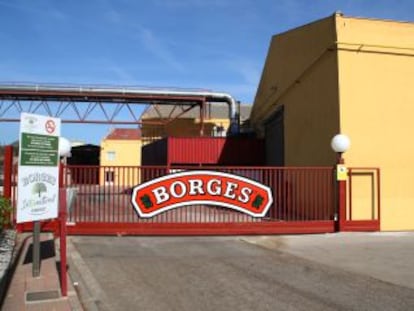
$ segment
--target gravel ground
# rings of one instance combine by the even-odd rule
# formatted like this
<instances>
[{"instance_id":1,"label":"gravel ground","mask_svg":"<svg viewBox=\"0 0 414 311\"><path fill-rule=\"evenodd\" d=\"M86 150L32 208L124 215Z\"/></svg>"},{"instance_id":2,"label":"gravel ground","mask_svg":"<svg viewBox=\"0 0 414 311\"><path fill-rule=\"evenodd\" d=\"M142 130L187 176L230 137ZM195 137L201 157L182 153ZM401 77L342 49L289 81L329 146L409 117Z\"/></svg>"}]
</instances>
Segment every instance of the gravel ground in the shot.
<instances>
[{"instance_id":1,"label":"gravel ground","mask_svg":"<svg viewBox=\"0 0 414 311\"><path fill-rule=\"evenodd\" d=\"M9 275L8 274L8 270L11 266L12 261L13 257L13 253L16 243L16 231L12 230L3 230L0 234L0 307L1 305L1 301L5 294L7 287L8 279Z\"/></svg>"},{"instance_id":2,"label":"gravel ground","mask_svg":"<svg viewBox=\"0 0 414 311\"><path fill-rule=\"evenodd\" d=\"M11 260L16 240L16 232L13 230L4 230L4 231L0 233L0 278L1 280L9 267Z\"/></svg>"}]
</instances>

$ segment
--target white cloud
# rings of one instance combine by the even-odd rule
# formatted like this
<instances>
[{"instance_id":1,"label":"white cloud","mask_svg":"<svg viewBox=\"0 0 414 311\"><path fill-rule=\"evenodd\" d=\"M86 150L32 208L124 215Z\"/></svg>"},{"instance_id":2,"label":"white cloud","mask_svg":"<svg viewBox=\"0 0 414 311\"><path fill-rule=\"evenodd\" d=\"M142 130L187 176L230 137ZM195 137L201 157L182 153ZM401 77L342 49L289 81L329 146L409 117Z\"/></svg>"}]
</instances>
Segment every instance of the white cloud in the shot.
<instances>
[{"instance_id":1,"label":"white cloud","mask_svg":"<svg viewBox=\"0 0 414 311\"><path fill-rule=\"evenodd\" d=\"M114 7L110 1L105 0L101 2L101 7L104 13L104 16L106 20L113 24L112 30L123 36L137 40L141 44L143 48L150 52L153 56L169 67L181 73L186 71L182 63L179 62L171 50L171 45L158 36L150 29L143 26L133 18L133 19L125 12ZM132 44L131 46L132 50L134 48Z\"/></svg>"},{"instance_id":2,"label":"white cloud","mask_svg":"<svg viewBox=\"0 0 414 311\"><path fill-rule=\"evenodd\" d=\"M99 2L100 6L100 11L103 12L103 17L113 24L118 26L122 24L124 22L123 19L122 15L118 9L114 8L114 7L110 1L106 0L103 0Z\"/></svg>"},{"instance_id":3,"label":"white cloud","mask_svg":"<svg viewBox=\"0 0 414 311\"><path fill-rule=\"evenodd\" d=\"M120 80L124 83L128 83L127 84L131 83L134 79L133 77L128 71L121 67L117 65L112 65L107 67L107 69L111 72L112 72L116 75L118 79L115 80Z\"/></svg>"},{"instance_id":4,"label":"white cloud","mask_svg":"<svg viewBox=\"0 0 414 311\"><path fill-rule=\"evenodd\" d=\"M234 59L236 60L229 61L228 64L230 68L243 78L244 81L249 84L257 84L260 78L261 73L261 69L257 62L253 62L250 60Z\"/></svg>"},{"instance_id":5,"label":"white cloud","mask_svg":"<svg viewBox=\"0 0 414 311\"><path fill-rule=\"evenodd\" d=\"M179 72L185 72L185 68L175 57L166 44L165 44L157 37L155 35L151 30L143 27L138 27L138 38L145 48L149 51L156 57L165 63L165 64Z\"/></svg>"},{"instance_id":6,"label":"white cloud","mask_svg":"<svg viewBox=\"0 0 414 311\"><path fill-rule=\"evenodd\" d=\"M105 13L106 16L108 20L114 24L121 24L122 20L122 16L121 15L117 10L113 9L107 9Z\"/></svg>"}]
</instances>

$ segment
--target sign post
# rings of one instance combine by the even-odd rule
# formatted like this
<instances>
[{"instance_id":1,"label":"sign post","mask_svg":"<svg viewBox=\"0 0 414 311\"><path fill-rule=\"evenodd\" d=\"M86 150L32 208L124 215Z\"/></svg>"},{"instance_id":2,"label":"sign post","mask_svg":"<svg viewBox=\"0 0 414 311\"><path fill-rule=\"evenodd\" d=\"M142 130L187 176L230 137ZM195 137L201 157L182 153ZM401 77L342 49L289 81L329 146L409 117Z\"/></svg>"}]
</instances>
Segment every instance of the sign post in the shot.
<instances>
[{"instance_id":1,"label":"sign post","mask_svg":"<svg viewBox=\"0 0 414 311\"><path fill-rule=\"evenodd\" d=\"M34 222L33 231L33 242L32 255L32 276L37 278L40 274L40 221L36 221Z\"/></svg>"},{"instance_id":2,"label":"sign post","mask_svg":"<svg viewBox=\"0 0 414 311\"><path fill-rule=\"evenodd\" d=\"M18 173L18 196L16 218L16 223L30 222L34 221L33 234L33 267L32 271L33 277L39 276L40 272L40 220L52 219L58 217L59 179L59 151L60 119L44 116L26 113L21 113L20 130L19 166Z\"/></svg>"}]
</instances>

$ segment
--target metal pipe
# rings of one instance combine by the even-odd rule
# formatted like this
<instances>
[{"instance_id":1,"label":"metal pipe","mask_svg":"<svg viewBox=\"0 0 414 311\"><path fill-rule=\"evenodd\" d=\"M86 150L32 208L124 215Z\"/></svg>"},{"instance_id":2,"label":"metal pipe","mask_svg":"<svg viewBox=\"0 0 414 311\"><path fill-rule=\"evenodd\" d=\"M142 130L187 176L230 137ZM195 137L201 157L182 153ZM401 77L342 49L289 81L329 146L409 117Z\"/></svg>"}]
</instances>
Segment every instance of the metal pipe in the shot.
<instances>
[{"instance_id":1,"label":"metal pipe","mask_svg":"<svg viewBox=\"0 0 414 311\"><path fill-rule=\"evenodd\" d=\"M160 88L134 88L130 87L126 88L105 87L77 85L76 86L62 85L36 84L0 84L0 91L11 90L16 91L40 93L45 92L54 92L53 96L63 92L66 97L68 93L76 95L111 94L123 96L124 95L135 95L152 96L156 95L163 96L173 96L192 97L196 96L203 97L210 102L224 102L228 104L229 110L229 118L230 122L229 133L234 134L238 133L239 129L237 117L237 109L235 99L230 94L218 92L214 92L205 90L197 90L191 89L187 90Z\"/></svg>"}]
</instances>

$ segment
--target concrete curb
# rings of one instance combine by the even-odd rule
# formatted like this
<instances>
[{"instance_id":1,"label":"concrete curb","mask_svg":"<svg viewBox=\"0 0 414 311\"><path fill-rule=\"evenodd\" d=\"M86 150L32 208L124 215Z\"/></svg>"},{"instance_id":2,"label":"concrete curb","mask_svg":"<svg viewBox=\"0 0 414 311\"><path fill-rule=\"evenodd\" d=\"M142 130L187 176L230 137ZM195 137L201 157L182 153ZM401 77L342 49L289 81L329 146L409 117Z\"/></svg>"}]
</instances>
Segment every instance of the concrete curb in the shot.
<instances>
[{"instance_id":1,"label":"concrete curb","mask_svg":"<svg viewBox=\"0 0 414 311\"><path fill-rule=\"evenodd\" d=\"M69 272L70 279L76 291L81 304L85 310L91 311L106 310L110 310L112 309L102 303L101 297L103 297L104 293L97 281L72 242L73 237L68 237L67 241Z\"/></svg>"},{"instance_id":2,"label":"concrete curb","mask_svg":"<svg viewBox=\"0 0 414 311\"><path fill-rule=\"evenodd\" d=\"M78 292L71 279L70 271L72 266L68 263L68 272L67 270L68 278L67 277L68 285L68 289L67 296L72 311L81 311L85 310L84 306L83 306L79 296ZM59 262L60 260L60 241L58 237L56 240L55 238L55 244L56 254L58 257ZM67 251L67 255L69 258L69 255ZM67 236L67 240L68 242L68 238ZM69 248L68 245L67 248Z\"/></svg>"}]
</instances>

